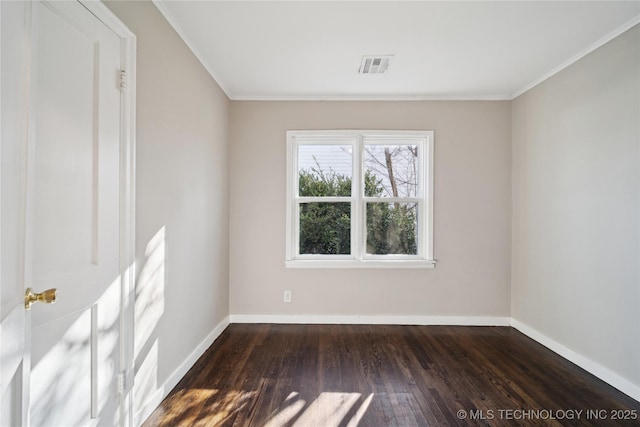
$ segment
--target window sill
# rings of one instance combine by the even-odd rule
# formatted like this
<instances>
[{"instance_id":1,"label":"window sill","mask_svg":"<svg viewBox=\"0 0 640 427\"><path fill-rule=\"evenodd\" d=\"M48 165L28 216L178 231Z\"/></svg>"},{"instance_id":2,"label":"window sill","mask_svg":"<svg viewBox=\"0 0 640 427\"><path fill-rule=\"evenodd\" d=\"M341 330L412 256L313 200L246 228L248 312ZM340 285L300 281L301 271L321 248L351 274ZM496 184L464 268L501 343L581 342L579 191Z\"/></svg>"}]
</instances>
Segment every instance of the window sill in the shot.
<instances>
[{"instance_id":1,"label":"window sill","mask_svg":"<svg viewBox=\"0 0 640 427\"><path fill-rule=\"evenodd\" d=\"M285 260L285 267L292 269L434 269L436 262L435 260L317 260Z\"/></svg>"}]
</instances>

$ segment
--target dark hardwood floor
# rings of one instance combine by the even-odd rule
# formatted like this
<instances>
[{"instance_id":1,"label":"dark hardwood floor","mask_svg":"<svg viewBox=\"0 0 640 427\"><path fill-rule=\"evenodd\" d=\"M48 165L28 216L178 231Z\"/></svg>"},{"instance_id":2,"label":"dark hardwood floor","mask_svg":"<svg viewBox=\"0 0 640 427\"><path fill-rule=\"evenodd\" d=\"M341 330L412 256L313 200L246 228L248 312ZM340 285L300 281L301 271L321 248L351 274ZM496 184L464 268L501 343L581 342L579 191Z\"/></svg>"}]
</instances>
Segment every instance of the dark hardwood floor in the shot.
<instances>
[{"instance_id":1,"label":"dark hardwood floor","mask_svg":"<svg viewBox=\"0 0 640 427\"><path fill-rule=\"evenodd\" d=\"M640 425L640 404L515 330L507 327L394 326L352 325L278 325L232 324L220 336L149 418L143 426L298 426L307 427L444 426L487 425L491 426Z\"/></svg>"}]
</instances>

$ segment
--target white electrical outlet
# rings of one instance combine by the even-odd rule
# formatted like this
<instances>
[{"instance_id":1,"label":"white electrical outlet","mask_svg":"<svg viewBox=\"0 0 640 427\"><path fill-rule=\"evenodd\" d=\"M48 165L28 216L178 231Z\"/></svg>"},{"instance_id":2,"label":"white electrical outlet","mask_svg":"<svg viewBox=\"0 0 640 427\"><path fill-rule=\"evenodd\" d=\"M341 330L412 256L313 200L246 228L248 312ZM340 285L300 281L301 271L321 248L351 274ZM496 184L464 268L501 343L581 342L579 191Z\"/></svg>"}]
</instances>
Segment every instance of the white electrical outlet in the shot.
<instances>
[{"instance_id":1,"label":"white electrical outlet","mask_svg":"<svg viewBox=\"0 0 640 427\"><path fill-rule=\"evenodd\" d=\"M290 303L292 299L292 294L290 290L285 290L284 292L283 301L286 303Z\"/></svg>"}]
</instances>

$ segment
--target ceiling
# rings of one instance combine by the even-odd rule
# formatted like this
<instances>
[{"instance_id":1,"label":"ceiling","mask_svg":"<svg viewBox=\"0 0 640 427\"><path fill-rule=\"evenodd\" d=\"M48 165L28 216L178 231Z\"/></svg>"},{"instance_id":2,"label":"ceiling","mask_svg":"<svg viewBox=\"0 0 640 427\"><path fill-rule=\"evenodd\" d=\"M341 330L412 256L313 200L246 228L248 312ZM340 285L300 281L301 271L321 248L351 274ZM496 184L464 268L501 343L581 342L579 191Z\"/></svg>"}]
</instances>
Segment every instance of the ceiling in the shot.
<instances>
[{"instance_id":1,"label":"ceiling","mask_svg":"<svg viewBox=\"0 0 640 427\"><path fill-rule=\"evenodd\" d=\"M153 0L157 6L229 97L236 100L296 99L512 99L621 33L640 22L640 1L510 1L504 2L480 1L215 1ZM358 73L362 55L394 54L394 58L387 74L363 75Z\"/></svg>"}]
</instances>

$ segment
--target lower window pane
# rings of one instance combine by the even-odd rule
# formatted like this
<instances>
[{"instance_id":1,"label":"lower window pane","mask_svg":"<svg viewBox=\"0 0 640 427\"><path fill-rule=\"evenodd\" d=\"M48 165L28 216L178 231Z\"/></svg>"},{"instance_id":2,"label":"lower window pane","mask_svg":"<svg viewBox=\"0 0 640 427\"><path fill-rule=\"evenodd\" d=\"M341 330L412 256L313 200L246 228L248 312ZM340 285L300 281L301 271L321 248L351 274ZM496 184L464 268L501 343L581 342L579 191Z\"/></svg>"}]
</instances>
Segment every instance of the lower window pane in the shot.
<instances>
[{"instance_id":1,"label":"lower window pane","mask_svg":"<svg viewBox=\"0 0 640 427\"><path fill-rule=\"evenodd\" d=\"M300 219L299 254L305 254L347 255L351 253L351 204L347 202L327 203L321 202L317 203L300 203Z\"/></svg>"},{"instance_id":2,"label":"lower window pane","mask_svg":"<svg viewBox=\"0 0 640 427\"><path fill-rule=\"evenodd\" d=\"M367 238L367 254L374 255L402 254L407 255L416 255L418 242L417 233L417 203L393 203L373 202L366 204Z\"/></svg>"}]
</instances>

